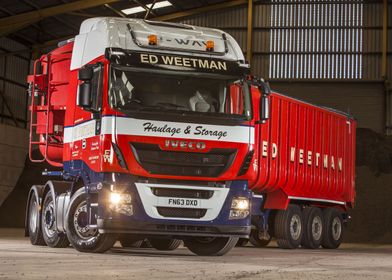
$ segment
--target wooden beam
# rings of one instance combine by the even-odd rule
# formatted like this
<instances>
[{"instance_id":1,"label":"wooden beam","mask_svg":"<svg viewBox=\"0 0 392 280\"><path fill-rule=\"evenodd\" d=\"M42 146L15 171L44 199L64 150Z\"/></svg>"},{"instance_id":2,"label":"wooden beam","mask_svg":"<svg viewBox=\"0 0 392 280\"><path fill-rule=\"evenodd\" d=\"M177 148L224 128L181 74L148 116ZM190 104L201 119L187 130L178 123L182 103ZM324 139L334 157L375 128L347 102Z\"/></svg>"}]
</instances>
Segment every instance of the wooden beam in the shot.
<instances>
[{"instance_id":1,"label":"wooden beam","mask_svg":"<svg viewBox=\"0 0 392 280\"><path fill-rule=\"evenodd\" d=\"M248 6L247 25L247 52L246 54L248 63L250 63L251 65L252 55L252 43L253 25L253 0L248 0Z\"/></svg>"},{"instance_id":2,"label":"wooden beam","mask_svg":"<svg viewBox=\"0 0 392 280\"><path fill-rule=\"evenodd\" d=\"M112 7L112 6L108 4L105 4L103 5L117 15L121 17L126 18L126 15L120 11Z\"/></svg>"},{"instance_id":3,"label":"wooden beam","mask_svg":"<svg viewBox=\"0 0 392 280\"><path fill-rule=\"evenodd\" d=\"M198 14L224 9L225 9L238 6L243 5L248 3L248 0L232 0L234 1L230 1L203 7L192 9L185 11L173 13L171 14L154 17L152 18L153 20L162 21L168 21L176 19L181 18L192 16Z\"/></svg>"},{"instance_id":4,"label":"wooden beam","mask_svg":"<svg viewBox=\"0 0 392 280\"><path fill-rule=\"evenodd\" d=\"M384 80L388 80L388 62L387 58L388 46L388 0L383 0L383 19L382 40L382 67L381 71L382 77Z\"/></svg>"},{"instance_id":5,"label":"wooden beam","mask_svg":"<svg viewBox=\"0 0 392 280\"><path fill-rule=\"evenodd\" d=\"M0 37L4 36L21 29L25 27L41 20L44 18L55 16L61 14L94 7L99 6L104 4L108 4L121 1L119 0L81 0L73 2L42 9L36 11L28 12L16 15L3 18L0 18Z\"/></svg>"}]
</instances>

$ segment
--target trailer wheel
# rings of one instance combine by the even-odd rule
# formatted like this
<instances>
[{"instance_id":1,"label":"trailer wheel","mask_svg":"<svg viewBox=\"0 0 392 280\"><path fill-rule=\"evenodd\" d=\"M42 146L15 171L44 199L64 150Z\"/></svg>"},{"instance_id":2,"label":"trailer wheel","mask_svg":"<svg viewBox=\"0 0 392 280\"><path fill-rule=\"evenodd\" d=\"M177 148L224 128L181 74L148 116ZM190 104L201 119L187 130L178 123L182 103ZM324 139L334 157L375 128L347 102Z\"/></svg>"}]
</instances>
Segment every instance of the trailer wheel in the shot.
<instances>
[{"instance_id":1,"label":"trailer wheel","mask_svg":"<svg viewBox=\"0 0 392 280\"><path fill-rule=\"evenodd\" d=\"M324 228L325 230L324 237L321 244L323 248L330 249L335 249L339 247L342 241L343 233L343 219L340 211L334 208L326 208L324 211Z\"/></svg>"},{"instance_id":2,"label":"trailer wheel","mask_svg":"<svg viewBox=\"0 0 392 280\"><path fill-rule=\"evenodd\" d=\"M51 190L46 193L43 204L41 214L41 225L43 237L45 242L49 247L58 248L64 248L69 246L69 242L66 234L62 233L57 230L56 217L56 213L55 204L54 204L52 191Z\"/></svg>"},{"instance_id":3,"label":"trailer wheel","mask_svg":"<svg viewBox=\"0 0 392 280\"><path fill-rule=\"evenodd\" d=\"M142 245L144 241L144 239L139 236L130 234L126 235L124 235L120 236L119 241L122 247L125 248L140 248Z\"/></svg>"},{"instance_id":4,"label":"trailer wheel","mask_svg":"<svg viewBox=\"0 0 392 280\"><path fill-rule=\"evenodd\" d=\"M185 245L189 250L197 255L204 256L220 256L224 255L230 251L235 246L238 241L239 237L202 237L189 239L184 240Z\"/></svg>"},{"instance_id":5,"label":"trailer wheel","mask_svg":"<svg viewBox=\"0 0 392 280\"><path fill-rule=\"evenodd\" d=\"M32 245L44 246L46 244L44 240L40 223L40 205L37 196L33 193L29 201L28 210L28 223L27 223L30 241Z\"/></svg>"},{"instance_id":6,"label":"trailer wheel","mask_svg":"<svg viewBox=\"0 0 392 280\"><path fill-rule=\"evenodd\" d=\"M148 240L153 248L164 251L171 251L177 249L181 244L182 240L177 239L173 239L155 238L149 238Z\"/></svg>"},{"instance_id":7,"label":"trailer wheel","mask_svg":"<svg viewBox=\"0 0 392 280\"><path fill-rule=\"evenodd\" d=\"M100 234L97 229L88 227L88 218L86 196L84 192L80 192L75 194L70 203L69 209L67 213L67 235L70 242L75 249L81 252L102 253L108 250L113 247L119 236L112 234Z\"/></svg>"},{"instance_id":8,"label":"trailer wheel","mask_svg":"<svg viewBox=\"0 0 392 280\"><path fill-rule=\"evenodd\" d=\"M304 226L304 231L302 240L301 245L302 247L312 249L316 249L320 247L323 237L324 232L323 231L324 220L322 210L316 207L307 207L303 210Z\"/></svg>"},{"instance_id":9,"label":"trailer wheel","mask_svg":"<svg viewBox=\"0 0 392 280\"><path fill-rule=\"evenodd\" d=\"M267 232L263 233L263 232L257 229L252 229L251 231L249 240L252 245L256 247L266 247L270 242L272 238L271 235Z\"/></svg>"},{"instance_id":10,"label":"trailer wheel","mask_svg":"<svg viewBox=\"0 0 392 280\"><path fill-rule=\"evenodd\" d=\"M287 249L294 249L298 247L301 243L303 232L303 220L302 213L300 209L297 205L289 205L286 210L279 210L276 215L275 220L275 234L277 239L277 243L280 248Z\"/></svg>"}]
</instances>

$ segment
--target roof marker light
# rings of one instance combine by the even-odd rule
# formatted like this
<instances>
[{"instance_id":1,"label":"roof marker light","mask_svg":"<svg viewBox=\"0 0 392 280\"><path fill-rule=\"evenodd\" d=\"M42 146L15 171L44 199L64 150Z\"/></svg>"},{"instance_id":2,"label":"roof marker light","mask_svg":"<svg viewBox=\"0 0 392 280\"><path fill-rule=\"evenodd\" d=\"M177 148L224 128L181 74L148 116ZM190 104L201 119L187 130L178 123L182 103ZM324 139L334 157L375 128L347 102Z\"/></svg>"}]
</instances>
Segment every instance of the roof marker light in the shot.
<instances>
[{"instance_id":1,"label":"roof marker light","mask_svg":"<svg viewBox=\"0 0 392 280\"><path fill-rule=\"evenodd\" d=\"M157 40L157 35L152 34L148 36L148 44L151 45L157 45L158 39Z\"/></svg>"},{"instance_id":2,"label":"roof marker light","mask_svg":"<svg viewBox=\"0 0 392 280\"><path fill-rule=\"evenodd\" d=\"M214 51L214 41L210 40L209 39L206 43L206 50L209 51Z\"/></svg>"}]
</instances>

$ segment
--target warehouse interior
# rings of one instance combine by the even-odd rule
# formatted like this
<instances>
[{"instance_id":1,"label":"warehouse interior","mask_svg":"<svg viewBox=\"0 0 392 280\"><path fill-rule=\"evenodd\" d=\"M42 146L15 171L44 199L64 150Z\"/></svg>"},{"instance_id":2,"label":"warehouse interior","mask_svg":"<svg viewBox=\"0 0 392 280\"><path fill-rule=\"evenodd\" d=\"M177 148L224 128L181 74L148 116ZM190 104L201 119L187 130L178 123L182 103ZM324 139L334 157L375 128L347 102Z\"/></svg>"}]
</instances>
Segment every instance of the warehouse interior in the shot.
<instances>
[{"instance_id":1,"label":"warehouse interior","mask_svg":"<svg viewBox=\"0 0 392 280\"><path fill-rule=\"evenodd\" d=\"M356 154L356 201L344 239L346 244L392 244L392 211L390 204L392 195L392 1L384 0L227 0L173 0L167 1L131 0L2 0L0 4L0 228L23 228L27 196L30 186L46 180L40 173L46 168L53 169L50 165L31 163L28 158L29 116L26 76L31 73L34 60L55 48L59 42L66 41L78 34L80 25L87 18L100 17L145 18L149 20L173 22L220 29L234 36L251 66L252 74L267 80L273 90L317 105L336 109L353 115L358 121ZM251 274L244 273L244 278L253 279ZM257 253L253 249L249 254L256 257ZM298 274L300 278L306 275Z\"/></svg>"}]
</instances>

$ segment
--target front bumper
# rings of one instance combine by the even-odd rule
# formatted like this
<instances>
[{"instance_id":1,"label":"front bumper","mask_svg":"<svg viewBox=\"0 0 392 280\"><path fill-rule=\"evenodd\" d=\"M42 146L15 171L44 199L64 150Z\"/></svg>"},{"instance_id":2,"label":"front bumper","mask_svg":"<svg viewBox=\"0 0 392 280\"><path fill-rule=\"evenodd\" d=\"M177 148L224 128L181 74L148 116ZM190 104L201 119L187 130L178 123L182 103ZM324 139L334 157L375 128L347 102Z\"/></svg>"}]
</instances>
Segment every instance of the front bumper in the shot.
<instances>
[{"instance_id":1,"label":"front bumper","mask_svg":"<svg viewBox=\"0 0 392 280\"><path fill-rule=\"evenodd\" d=\"M153 235L178 237L195 236L204 236L224 237L235 236L247 238L251 230L250 213L246 218L240 219L230 219L229 216L233 197L243 197L251 199L251 195L246 181L232 181L226 183L226 187L217 187L178 185L180 182L174 184L138 183L132 184L122 188L122 192L126 191L130 193L132 197L132 201L133 215L128 215L120 214L110 210L104 200L104 192L99 195L100 199L97 223L98 229L100 233L124 233L144 235L146 236ZM205 215L197 218L188 218L171 216L169 217L162 216L159 210L163 203L171 197L178 198L178 196L158 196L151 190L156 187L169 189L180 192L184 190L207 190L213 192L210 198L201 199L198 208L206 208L204 209L198 209L205 211ZM171 207L166 205L166 209Z\"/></svg>"}]
</instances>

